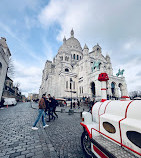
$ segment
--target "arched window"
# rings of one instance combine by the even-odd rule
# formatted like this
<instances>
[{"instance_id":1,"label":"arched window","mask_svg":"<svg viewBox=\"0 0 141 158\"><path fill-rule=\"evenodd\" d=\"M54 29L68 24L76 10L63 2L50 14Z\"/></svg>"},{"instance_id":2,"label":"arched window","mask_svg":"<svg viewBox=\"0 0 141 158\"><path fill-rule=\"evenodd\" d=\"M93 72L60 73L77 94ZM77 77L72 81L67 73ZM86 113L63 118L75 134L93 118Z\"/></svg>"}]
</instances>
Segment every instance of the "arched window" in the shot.
<instances>
[{"instance_id":1,"label":"arched window","mask_svg":"<svg viewBox=\"0 0 141 158\"><path fill-rule=\"evenodd\" d=\"M67 68L66 67L65 72L69 72L69 69Z\"/></svg>"},{"instance_id":2,"label":"arched window","mask_svg":"<svg viewBox=\"0 0 141 158\"><path fill-rule=\"evenodd\" d=\"M75 59L75 53L73 56L73 59Z\"/></svg>"},{"instance_id":3,"label":"arched window","mask_svg":"<svg viewBox=\"0 0 141 158\"><path fill-rule=\"evenodd\" d=\"M119 97L123 96L123 86L120 82L118 86L119 88Z\"/></svg>"},{"instance_id":4,"label":"arched window","mask_svg":"<svg viewBox=\"0 0 141 158\"><path fill-rule=\"evenodd\" d=\"M79 56L77 54L77 60L79 60Z\"/></svg>"},{"instance_id":5,"label":"arched window","mask_svg":"<svg viewBox=\"0 0 141 158\"><path fill-rule=\"evenodd\" d=\"M115 94L115 83L113 81L111 84L111 90L113 97Z\"/></svg>"},{"instance_id":6,"label":"arched window","mask_svg":"<svg viewBox=\"0 0 141 158\"><path fill-rule=\"evenodd\" d=\"M66 81L66 89L68 89L68 81Z\"/></svg>"},{"instance_id":7,"label":"arched window","mask_svg":"<svg viewBox=\"0 0 141 158\"><path fill-rule=\"evenodd\" d=\"M95 90L95 83L93 82L91 82L90 86L91 84L91 87L92 97L94 97L96 93Z\"/></svg>"},{"instance_id":8,"label":"arched window","mask_svg":"<svg viewBox=\"0 0 141 158\"><path fill-rule=\"evenodd\" d=\"M72 89L72 83L70 83L70 89Z\"/></svg>"},{"instance_id":9,"label":"arched window","mask_svg":"<svg viewBox=\"0 0 141 158\"><path fill-rule=\"evenodd\" d=\"M2 68L2 63L0 61L0 74L1 76Z\"/></svg>"}]
</instances>

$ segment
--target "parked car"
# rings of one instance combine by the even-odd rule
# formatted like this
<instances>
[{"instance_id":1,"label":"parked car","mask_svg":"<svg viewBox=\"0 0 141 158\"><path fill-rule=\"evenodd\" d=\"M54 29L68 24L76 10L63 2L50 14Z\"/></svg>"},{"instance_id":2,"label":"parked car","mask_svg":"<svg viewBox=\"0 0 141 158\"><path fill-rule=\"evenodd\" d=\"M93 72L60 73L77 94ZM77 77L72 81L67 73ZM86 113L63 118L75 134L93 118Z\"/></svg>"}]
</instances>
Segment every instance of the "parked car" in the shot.
<instances>
[{"instance_id":1,"label":"parked car","mask_svg":"<svg viewBox=\"0 0 141 158\"><path fill-rule=\"evenodd\" d=\"M14 98L4 98L4 105L16 105L17 103L16 99Z\"/></svg>"}]
</instances>

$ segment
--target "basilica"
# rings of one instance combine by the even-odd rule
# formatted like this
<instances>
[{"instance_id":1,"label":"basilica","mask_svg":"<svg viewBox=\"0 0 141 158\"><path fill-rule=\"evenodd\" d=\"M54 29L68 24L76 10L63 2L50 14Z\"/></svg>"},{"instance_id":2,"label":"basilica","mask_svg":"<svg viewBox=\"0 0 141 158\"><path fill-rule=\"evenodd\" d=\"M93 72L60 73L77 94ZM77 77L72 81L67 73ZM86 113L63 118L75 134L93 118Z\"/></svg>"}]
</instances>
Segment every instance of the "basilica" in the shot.
<instances>
[{"instance_id":1,"label":"basilica","mask_svg":"<svg viewBox=\"0 0 141 158\"><path fill-rule=\"evenodd\" d=\"M66 39L64 36L63 43L59 49L57 54L52 61L47 60L44 68L42 78L42 82L39 91L40 98L44 93L57 97L55 98L81 98L84 96L92 98L93 97L101 99L102 93L102 87L101 83L98 79L99 74L103 73L107 73L109 79L106 83L106 92L107 98L119 98L123 96L128 96L127 87L125 80L125 77L123 77L123 73L120 73L115 76L113 75L113 71L110 57L109 55L103 56L101 47L97 43L93 48L91 52L85 43L83 50L80 43L74 36L74 32L72 28L70 38Z\"/></svg>"}]
</instances>

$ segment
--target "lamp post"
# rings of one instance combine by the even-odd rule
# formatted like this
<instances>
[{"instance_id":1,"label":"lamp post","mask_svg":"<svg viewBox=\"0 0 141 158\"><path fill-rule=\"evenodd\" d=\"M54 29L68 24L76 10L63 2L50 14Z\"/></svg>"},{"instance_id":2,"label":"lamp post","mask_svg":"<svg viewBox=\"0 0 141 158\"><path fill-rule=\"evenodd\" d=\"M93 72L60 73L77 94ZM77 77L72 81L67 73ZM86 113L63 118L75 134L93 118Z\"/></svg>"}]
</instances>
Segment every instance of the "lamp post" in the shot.
<instances>
[{"instance_id":1,"label":"lamp post","mask_svg":"<svg viewBox=\"0 0 141 158\"><path fill-rule=\"evenodd\" d=\"M70 83L71 95L71 110L72 108L72 83L73 81L71 77L70 79Z\"/></svg>"}]
</instances>

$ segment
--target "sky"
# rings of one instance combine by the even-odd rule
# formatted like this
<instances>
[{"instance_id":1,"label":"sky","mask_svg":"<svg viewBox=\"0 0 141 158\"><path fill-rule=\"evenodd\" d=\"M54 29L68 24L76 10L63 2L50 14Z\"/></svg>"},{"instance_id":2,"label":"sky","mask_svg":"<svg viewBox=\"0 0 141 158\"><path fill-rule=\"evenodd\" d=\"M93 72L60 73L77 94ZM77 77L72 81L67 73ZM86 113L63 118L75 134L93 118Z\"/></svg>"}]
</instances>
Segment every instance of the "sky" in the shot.
<instances>
[{"instance_id":1,"label":"sky","mask_svg":"<svg viewBox=\"0 0 141 158\"><path fill-rule=\"evenodd\" d=\"M83 49L85 42L91 52L92 47L98 43L102 48L103 55L109 54L111 58L114 74L118 73L118 69L125 69L124 75L126 80L127 86L129 92L141 89L141 17L141 0L120 0L116 1L110 0L42 0L0 0L0 37L5 37L12 55L12 59L15 67L15 74L13 79L15 83L19 82L22 93L26 95L29 93L38 93L42 78L42 73L46 60L52 60L62 43L63 37L69 38L71 29L74 28L74 35L80 42Z\"/></svg>"}]
</instances>

